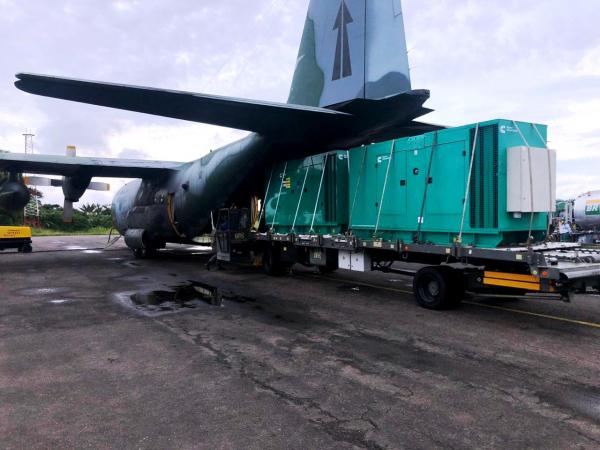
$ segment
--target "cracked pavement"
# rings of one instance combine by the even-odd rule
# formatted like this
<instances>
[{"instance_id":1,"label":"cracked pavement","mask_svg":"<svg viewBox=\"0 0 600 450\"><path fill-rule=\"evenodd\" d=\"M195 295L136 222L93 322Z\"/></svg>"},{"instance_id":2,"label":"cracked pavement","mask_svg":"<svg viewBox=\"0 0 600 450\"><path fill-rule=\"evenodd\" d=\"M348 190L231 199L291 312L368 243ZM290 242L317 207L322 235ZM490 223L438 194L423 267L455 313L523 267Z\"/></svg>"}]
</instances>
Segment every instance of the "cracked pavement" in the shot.
<instances>
[{"instance_id":1,"label":"cracked pavement","mask_svg":"<svg viewBox=\"0 0 600 450\"><path fill-rule=\"evenodd\" d=\"M196 249L173 247L158 260L133 261L121 244L102 252L103 237L38 239L34 244L41 252L28 255L0 254L0 447L4 449L35 448L259 448L370 448L571 448L594 449L600 447L600 329L466 304L456 311L434 312L417 308L410 295L392 289L407 290L411 279L395 275L338 273L324 277L302 267L286 278L268 278L255 267L229 266L223 271L205 271L206 256ZM148 316L115 300L124 292L167 291L194 280L219 288L224 301ZM590 322L600 322L600 297L578 295L572 305L553 302L477 299L483 303ZM384 291L363 283L388 287Z\"/></svg>"}]
</instances>

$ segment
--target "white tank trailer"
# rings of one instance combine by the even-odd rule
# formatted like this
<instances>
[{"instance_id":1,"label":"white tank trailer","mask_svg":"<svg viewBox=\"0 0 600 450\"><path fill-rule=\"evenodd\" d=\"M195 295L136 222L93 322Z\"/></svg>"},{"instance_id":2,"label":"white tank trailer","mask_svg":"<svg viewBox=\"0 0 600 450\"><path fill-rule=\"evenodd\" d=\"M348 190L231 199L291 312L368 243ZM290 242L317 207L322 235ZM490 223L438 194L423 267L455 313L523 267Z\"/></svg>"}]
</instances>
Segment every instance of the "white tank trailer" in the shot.
<instances>
[{"instance_id":1,"label":"white tank trailer","mask_svg":"<svg viewBox=\"0 0 600 450\"><path fill-rule=\"evenodd\" d=\"M573 210L574 220L580 230L591 231L596 231L600 232L600 190L597 190L583 194L577 198L574 202Z\"/></svg>"}]
</instances>

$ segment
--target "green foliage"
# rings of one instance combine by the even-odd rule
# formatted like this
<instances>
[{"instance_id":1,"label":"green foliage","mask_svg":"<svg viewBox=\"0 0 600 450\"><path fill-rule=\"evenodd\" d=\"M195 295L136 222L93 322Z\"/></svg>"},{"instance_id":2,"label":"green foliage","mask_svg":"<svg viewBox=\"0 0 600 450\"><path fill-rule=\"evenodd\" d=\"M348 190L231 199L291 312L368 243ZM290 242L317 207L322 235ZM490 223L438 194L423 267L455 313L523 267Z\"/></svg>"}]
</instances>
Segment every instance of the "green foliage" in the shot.
<instances>
[{"instance_id":1,"label":"green foliage","mask_svg":"<svg viewBox=\"0 0 600 450\"><path fill-rule=\"evenodd\" d=\"M65 231L55 230L43 228L32 228L32 235L36 237L45 236L58 236L81 235L108 235L111 229L112 228L107 228L98 227L80 231Z\"/></svg>"},{"instance_id":2,"label":"green foliage","mask_svg":"<svg viewBox=\"0 0 600 450\"><path fill-rule=\"evenodd\" d=\"M8 213L3 210L0 210L0 226L10 226L15 224L14 219L12 215Z\"/></svg>"},{"instance_id":3,"label":"green foliage","mask_svg":"<svg viewBox=\"0 0 600 450\"><path fill-rule=\"evenodd\" d=\"M112 219L110 207L102 205L83 205L79 210L75 210L73 216L73 222L69 224L63 223L63 208L58 205L43 205L40 210L40 221L43 228L63 232L84 232L96 228L106 229L112 227Z\"/></svg>"}]
</instances>

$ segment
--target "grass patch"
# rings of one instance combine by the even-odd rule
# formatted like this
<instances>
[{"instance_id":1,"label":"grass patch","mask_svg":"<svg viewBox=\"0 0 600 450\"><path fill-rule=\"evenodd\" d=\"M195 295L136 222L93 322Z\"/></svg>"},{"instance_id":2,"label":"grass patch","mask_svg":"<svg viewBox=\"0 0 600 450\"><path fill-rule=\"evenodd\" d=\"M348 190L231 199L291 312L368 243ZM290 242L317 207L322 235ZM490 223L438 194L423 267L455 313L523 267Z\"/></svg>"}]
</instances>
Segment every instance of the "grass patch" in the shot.
<instances>
[{"instance_id":1,"label":"grass patch","mask_svg":"<svg viewBox=\"0 0 600 450\"><path fill-rule=\"evenodd\" d=\"M108 235L110 231L110 228L99 227L95 227L86 230L76 231L71 231L57 230L42 228L32 228L32 236L36 237L53 236L68 236L91 235Z\"/></svg>"}]
</instances>

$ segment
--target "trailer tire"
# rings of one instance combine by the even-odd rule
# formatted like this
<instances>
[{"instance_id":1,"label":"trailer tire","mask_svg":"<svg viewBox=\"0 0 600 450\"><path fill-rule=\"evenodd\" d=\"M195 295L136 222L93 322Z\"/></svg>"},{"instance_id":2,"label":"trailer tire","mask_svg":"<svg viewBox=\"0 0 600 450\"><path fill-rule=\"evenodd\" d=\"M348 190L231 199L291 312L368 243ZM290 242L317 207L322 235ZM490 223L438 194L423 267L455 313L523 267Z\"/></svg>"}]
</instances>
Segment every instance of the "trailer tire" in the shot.
<instances>
[{"instance_id":1,"label":"trailer tire","mask_svg":"<svg viewBox=\"0 0 600 450\"><path fill-rule=\"evenodd\" d=\"M462 271L448 266L440 266L439 269L445 272L445 276L447 277L449 296L448 307L453 308L459 306L466 294L466 283Z\"/></svg>"},{"instance_id":2,"label":"trailer tire","mask_svg":"<svg viewBox=\"0 0 600 450\"><path fill-rule=\"evenodd\" d=\"M275 277L279 277L287 275L289 271L290 267L281 261L280 254L276 247L270 246L265 249L263 256L263 269L267 275Z\"/></svg>"},{"instance_id":3,"label":"trailer tire","mask_svg":"<svg viewBox=\"0 0 600 450\"><path fill-rule=\"evenodd\" d=\"M326 266L317 266L317 270L320 275L325 275L333 273L337 271L338 269L338 267Z\"/></svg>"},{"instance_id":4,"label":"trailer tire","mask_svg":"<svg viewBox=\"0 0 600 450\"><path fill-rule=\"evenodd\" d=\"M451 268L437 267L426 267L419 270L415 276L413 282L413 290L415 299L418 305L424 308L434 310L441 310L453 308L461 301L457 299L456 293L452 287L454 285L453 281L454 275Z\"/></svg>"}]
</instances>

